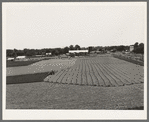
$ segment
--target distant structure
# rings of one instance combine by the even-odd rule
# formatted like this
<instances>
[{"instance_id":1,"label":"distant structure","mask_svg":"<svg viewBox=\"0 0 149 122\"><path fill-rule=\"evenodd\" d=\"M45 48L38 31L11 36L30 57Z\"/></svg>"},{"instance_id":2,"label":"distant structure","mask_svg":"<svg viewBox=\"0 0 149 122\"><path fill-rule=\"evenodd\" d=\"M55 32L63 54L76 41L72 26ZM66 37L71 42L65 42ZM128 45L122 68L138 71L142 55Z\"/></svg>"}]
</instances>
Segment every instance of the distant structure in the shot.
<instances>
[{"instance_id":1,"label":"distant structure","mask_svg":"<svg viewBox=\"0 0 149 122\"><path fill-rule=\"evenodd\" d=\"M12 57L8 57L7 60L11 60L11 61L15 59Z\"/></svg>"},{"instance_id":2,"label":"distant structure","mask_svg":"<svg viewBox=\"0 0 149 122\"><path fill-rule=\"evenodd\" d=\"M86 55L88 54L88 50L69 50L69 55L77 56Z\"/></svg>"},{"instance_id":3,"label":"distant structure","mask_svg":"<svg viewBox=\"0 0 149 122\"><path fill-rule=\"evenodd\" d=\"M16 59L17 60L25 59L27 57L25 56L17 56Z\"/></svg>"},{"instance_id":4,"label":"distant structure","mask_svg":"<svg viewBox=\"0 0 149 122\"><path fill-rule=\"evenodd\" d=\"M69 53L75 53L73 54L78 53L88 53L88 50L69 50Z\"/></svg>"},{"instance_id":5,"label":"distant structure","mask_svg":"<svg viewBox=\"0 0 149 122\"><path fill-rule=\"evenodd\" d=\"M51 53L46 53L46 56L51 56L53 54Z\"/></svg>"},{"instance_id":6,"label":"distant structure","mask_svg":"<svg viewBox=\"0 0 149 122\"><path fill-rule=\"evenodd\" d=\"M131 53L134 49L134 45L130 45L130 51Z\"/></svg>"}]
</instances>

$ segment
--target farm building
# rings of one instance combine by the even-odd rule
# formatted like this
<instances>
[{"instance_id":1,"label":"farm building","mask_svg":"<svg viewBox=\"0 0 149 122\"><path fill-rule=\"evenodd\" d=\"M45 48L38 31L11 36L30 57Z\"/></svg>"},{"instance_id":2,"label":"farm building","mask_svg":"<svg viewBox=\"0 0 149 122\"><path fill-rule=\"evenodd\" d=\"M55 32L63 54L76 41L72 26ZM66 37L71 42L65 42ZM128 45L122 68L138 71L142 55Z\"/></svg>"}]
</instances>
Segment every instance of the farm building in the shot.
<instances>
[{"instance_id":1,"label":"farm building","mask_svg":"<svg viewBox=\"0 0 149 122\"><path fill-rule=\"evenodd\" d=\"M88 50L69 50L69 53L75 53L73 54L78 53L88 53Z\"/></svg>"},{"instance_id":2,"label":"farm building","mask_svg":"<svg viewBox=\"0 0 149 122\"><path fill-rule=\"evenodd\" d=\"M27 57L25 56L18 56L14 59L17 60L23 60Z\"/></svg>"},{"instance_id":3,"label":"farm building","mask_svg":"<svg viewBox=\"0 0 149 122\"><path fill-rule=\"evenodd\" d=\"M88 52L88 50L69 50L69 54L72 55L70 54L77 55L86 55Z\"/></svg>"},{"instance_id":4,"label":"farm building","mask_svg":"<svg viewBox=\"0 0 149 122\"><path fill-rule=\"evenodd\" d=\"M130 45L130 52L134 50L134 45Z\"/></svg>"},{"instance_id":5,"label":"farm building","mask_svg":"<svg viewBox=\"0 0 149 122\"><path fill-rule=\"evenodd\" d=\"M15 59L12 57L8 57L7 60L11 60L11 61Z\"/></svg>"}]
</instances>

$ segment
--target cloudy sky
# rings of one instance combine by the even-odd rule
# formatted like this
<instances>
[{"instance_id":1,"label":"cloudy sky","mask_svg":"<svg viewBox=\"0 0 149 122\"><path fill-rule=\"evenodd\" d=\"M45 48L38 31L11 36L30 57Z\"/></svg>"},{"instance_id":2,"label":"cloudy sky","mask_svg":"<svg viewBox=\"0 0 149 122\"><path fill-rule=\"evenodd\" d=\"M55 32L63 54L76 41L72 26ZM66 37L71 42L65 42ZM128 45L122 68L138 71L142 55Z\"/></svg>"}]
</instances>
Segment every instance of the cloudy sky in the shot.
<instances>
[{"instance_id":1,"label":"cloudy sky","mask_svg":"<svg viewBox=\"0 0 149 122\"><path fill-rule=\"evenodd\" d=\"M88 3L87 2L83 3L47 3L43 2L39 3L33 3L3 3L3 39L6 43L6 49L12 49L16 48L17 49L32 48L36 49L47 48L63 47L71 45L75 45L77 44L82 47L95 46L100 46L123 45L130 45L136 42L140 43L145 41L146 29L146 2L126 3L128 2L122 3L123 2L117 3L113 2L113 3L96 2Z\"/></svg>"}]
</instances>

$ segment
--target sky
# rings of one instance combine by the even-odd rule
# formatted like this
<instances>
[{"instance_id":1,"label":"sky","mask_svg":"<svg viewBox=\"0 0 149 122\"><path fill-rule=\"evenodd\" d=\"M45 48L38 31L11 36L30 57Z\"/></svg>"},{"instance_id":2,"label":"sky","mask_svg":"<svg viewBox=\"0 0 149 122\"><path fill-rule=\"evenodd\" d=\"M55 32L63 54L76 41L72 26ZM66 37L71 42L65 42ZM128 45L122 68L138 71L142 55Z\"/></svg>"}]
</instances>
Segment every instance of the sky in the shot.
<instances>
[{"instance_id":1,"label":"sky","mask_svg":"<svg viewBox=\"0 0 149 122\"><path fill-rule=\"evenodd\" d=\"M66 46L74 45L78 44L82 47L95 46L103 46L126 45L131 45L137 42L141 43L146 41L146 3L144 2L118 2L120 3L114 2L93 2L63 3L42 2L36 3L18 3L3 3L2 8L2 14L3 31L2 29L3 36L3 40L6 44L6 49L22 49L27 48L31 49L54 48L58 47L62 48Z\"/></svg>"}]
</instances>

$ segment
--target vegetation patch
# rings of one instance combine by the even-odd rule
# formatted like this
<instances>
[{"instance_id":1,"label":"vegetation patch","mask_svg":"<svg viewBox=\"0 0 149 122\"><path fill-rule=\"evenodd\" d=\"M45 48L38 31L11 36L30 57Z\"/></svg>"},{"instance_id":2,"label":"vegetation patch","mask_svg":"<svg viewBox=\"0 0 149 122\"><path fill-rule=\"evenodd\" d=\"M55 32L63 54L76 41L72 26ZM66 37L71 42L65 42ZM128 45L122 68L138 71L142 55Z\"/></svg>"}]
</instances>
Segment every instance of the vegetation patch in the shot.
<instances>
[{"instance_id":1,"label":"vegetation patch","mask_svg":"<svg viewBox=\"0 0 149 122\"><path fill-rule=\"evenodd\" d=\"M119 55L113 54L113 57L127 61L132 63L137 64L141 66L144 66L144 62L142 61L132 59L132 58Z\"/></svg>"},{"instance_id":2,"label":"vegetation patch","mask_svg":"<svg viewBox=\"0 0 149 122\"><path fill-rule=\"evenodd\" d=\"M7 61L6 66L7 67L12 67L25 66L35 63L41 61L39 60L31 60L29 61Z\"/></svg>"},{"instance_id":3,"label":"vegetation patch","mask_svg":"<svg viewBox=\"0 0 149 122\"><path fill-rule=\"evenodd\" d=\"M6 79L6 84L16 84L27 83L40 82L44 81L42 80L49 75L49 72L45 72L43 73L29 74L23 75L11 76L7 76Z\"/></svg>"}]
</instances>

